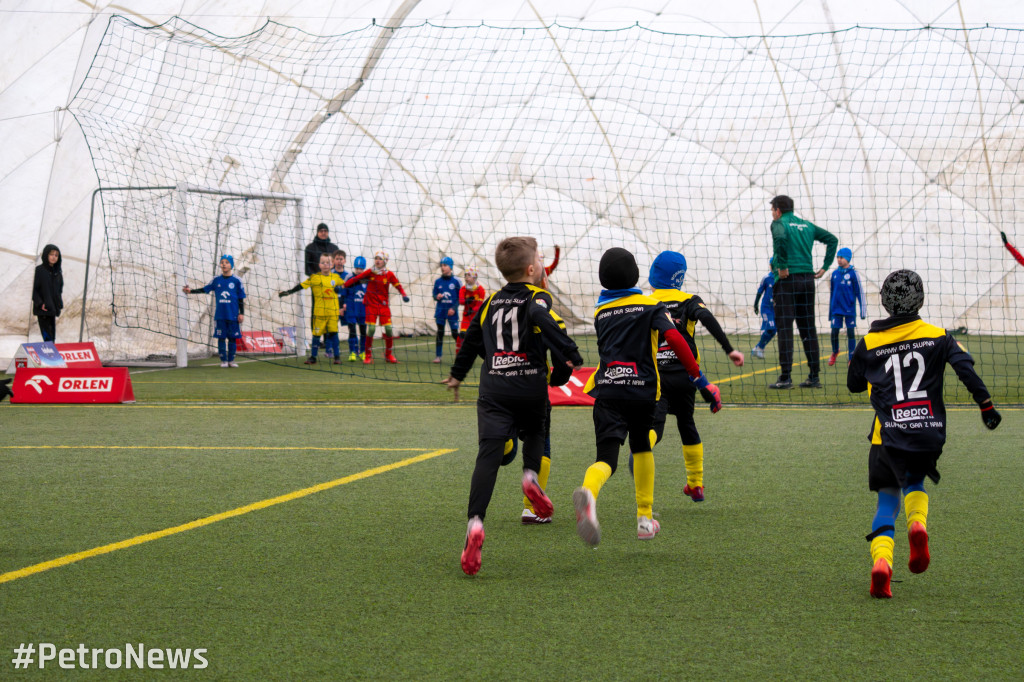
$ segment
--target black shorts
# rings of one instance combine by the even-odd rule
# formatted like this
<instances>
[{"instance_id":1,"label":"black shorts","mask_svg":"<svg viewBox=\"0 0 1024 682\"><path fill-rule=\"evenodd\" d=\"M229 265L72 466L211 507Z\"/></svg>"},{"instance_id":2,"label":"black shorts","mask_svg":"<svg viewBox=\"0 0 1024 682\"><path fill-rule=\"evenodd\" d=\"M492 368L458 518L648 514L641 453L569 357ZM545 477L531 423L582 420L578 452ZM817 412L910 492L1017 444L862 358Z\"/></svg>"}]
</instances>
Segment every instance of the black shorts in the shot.
<instances>
[{"instance_id":1,"label":"black shorts","mask_svg":"<svg viewBox=\"0 0 1024 682\"><path fill-rule=\"evenodd\" d=\"M607 399L598 398L594 403L593 416L597 444L614 438L620 445L628 439L631 452L646 452L652 449L650 433L653 427L657 405L657 401L642 401Z\"/></svg>"},{"instance_id":2,"label":"black shorts","mask_svg":"<svg viewBox=\"0 0 1024 682\"><path fill-rule=\"evenodd\" d=\"M926 476L938 484L940 476L936 468L941 452L915 452L888 448L883 445L872 445L869 452L869 490L878 491L883 488L905 488L908 484L919 481Z\"/></svg>"},{"instance_id":3,"label":"black shorts","mask_svg":"<svg viewBox=\"0 0 1024 682\"><path fill-rule=\"evenodd\" d=\"M531 433L543 433L548 412L548 401L546 396L535 398L503 397L491 395L479 396L477 401L478 431L479 440L500 440L504 441L514 438L519 433L521 437Z\"/></svg>"},{"instance_id":4,"label":"black shorts","mask_svg":"<svg viewBox=\"0 0 1024 682\"><path fill-rule=\"evenodd\" d=\"M662 433L668 414L674 415L688 423L692 424L695 405L696 388L685 373L678 376L671 375L667 381L663 374L661 397L658 402L655 417L654 428L658 433Z\"/></svg>"}]
</instances>

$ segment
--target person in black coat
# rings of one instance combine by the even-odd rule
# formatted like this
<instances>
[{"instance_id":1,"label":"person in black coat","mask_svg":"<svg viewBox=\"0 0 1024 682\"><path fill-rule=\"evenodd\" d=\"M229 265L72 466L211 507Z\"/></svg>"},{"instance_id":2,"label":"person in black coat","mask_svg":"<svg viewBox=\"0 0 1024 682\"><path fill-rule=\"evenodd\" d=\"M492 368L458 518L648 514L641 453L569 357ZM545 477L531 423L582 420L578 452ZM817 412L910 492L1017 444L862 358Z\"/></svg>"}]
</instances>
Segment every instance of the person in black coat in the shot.
<instances>
[{"instance_id":1,"label":"person in black coat","mask_svg":"<svg viewBox=\"0 0 1024 682\"><path fill-rule=\"evenodd\" d=\"M62 293L63 287L63 279L61 267L61 253L58 247L52 244L47 244L42 250L42 262L35 270L33 289L33 313L37 318L40 330L44 341L49 342L55 341L56 318L60 315L63 307Z\"/></svg>"},{"instance_id":2,"label":"person in black coat","mask_svg":"<svg viewBox=\"0 0 1024 682\"><path fill-rule=\"evenodd\" d=\"M319 266L320 256L325 253L331 255L339 248L330 241L328 226L324 223L320 223L317 227L316 236L311 243L306 246L305 251L305 270L307 276L319 273Z\"/></svg>"}]
</instances>

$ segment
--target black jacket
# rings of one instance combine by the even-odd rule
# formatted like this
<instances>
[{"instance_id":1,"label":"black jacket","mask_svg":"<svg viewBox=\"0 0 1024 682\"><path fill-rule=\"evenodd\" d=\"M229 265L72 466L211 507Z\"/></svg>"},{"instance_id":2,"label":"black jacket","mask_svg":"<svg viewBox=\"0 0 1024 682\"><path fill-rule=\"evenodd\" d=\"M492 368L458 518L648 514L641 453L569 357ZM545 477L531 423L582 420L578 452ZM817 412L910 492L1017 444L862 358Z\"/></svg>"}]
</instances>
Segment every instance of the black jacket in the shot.
<instances>
[{"instance_id":1,"label":"black jacket","mask_svg":"<svg viewBox=\"0 0 1024 682\"><path fill-rule=\"evenodd\" d=\"M305 247L305 265L306 275L312 275L320 272L319 267L319 260L321 255L325 253L330 255L338 248L331 242L329 238L325 240L315 237L311 243Z\"/></svg>"},{"instance_id":2,"label":"black jacket","mask_svg":"<svg viewBox=\"0 0 1024 682\"><path fill-rule=\"evenodd\" d=\"M63 279L61 267L62 261L59 248L51 244L47 244L44 248L42 254L42 264L36 267L33 286L33 314L37 316L59 316L63 308L62 292L63 288ZM58 259L55 265L51 266L46 256L52 250L57 250ZM42 310L45 304L46 310Z\"/></svg>"}]
</instances>

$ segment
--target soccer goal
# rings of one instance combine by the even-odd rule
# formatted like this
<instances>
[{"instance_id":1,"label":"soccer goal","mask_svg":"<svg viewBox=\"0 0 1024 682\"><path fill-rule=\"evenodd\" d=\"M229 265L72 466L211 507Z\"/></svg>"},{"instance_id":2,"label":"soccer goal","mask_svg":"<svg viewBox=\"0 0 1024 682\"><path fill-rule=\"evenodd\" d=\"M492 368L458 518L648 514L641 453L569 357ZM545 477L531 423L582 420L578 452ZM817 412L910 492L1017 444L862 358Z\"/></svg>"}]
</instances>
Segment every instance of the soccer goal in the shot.
<instances>
[{"instance_id":1,"label":"soccer goal","mask_svg":"<svg viewBox=\"0 0 1024 682\"><path fill-rule=\"evenodd\" d=\"M214 305L211 296L186 296L182 287L201 288L221 273L218 265L221 254L230 254L247 291L246 329L266 331L281 344L275 351L302 354L307 341L302 333L308 305L301 296L279 303L273 293L304 278L302 198L291 194L201 187L185 184L172 187L121 187L102 192L105 229L105 251L99 270L110 279L95 286L90 294L92 300L107 293L110 298L110 332L101 345L103 355L112 362L187 365L189 357L208 357L213 349Z\"/></svg>"}]
</instances>

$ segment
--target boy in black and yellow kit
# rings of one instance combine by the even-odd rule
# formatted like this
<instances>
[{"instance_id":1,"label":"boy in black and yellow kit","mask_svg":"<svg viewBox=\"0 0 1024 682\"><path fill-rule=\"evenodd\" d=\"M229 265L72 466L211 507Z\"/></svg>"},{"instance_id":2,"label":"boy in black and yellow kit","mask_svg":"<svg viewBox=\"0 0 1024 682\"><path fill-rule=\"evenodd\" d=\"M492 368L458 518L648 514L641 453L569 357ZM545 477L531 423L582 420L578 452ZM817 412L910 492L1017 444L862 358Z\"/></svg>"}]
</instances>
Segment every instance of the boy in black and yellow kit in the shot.
<instances>
[{"instance_id":1,"label":"boy in black and yellow kit","mask_svg":"<svg viewBox=\"0 0 1024 682\"><path fill-rule=\"evenodd\" d=\"M503 458L506 442L518 435L522 442L523 462L522 488L538 517L550 517L554 508L538 482L544 443L549 378L546 350L551 350L553 361L563 382L568 380L568 365L579 366L584 362L576 346L552 311L552 297L540 286L544 273L535 238L513 237L500 241L495 252L495 263L509 284L491 296L476 315L467 331L446 383L450 389L456 389L465 378L478 355L483 358L477 403L479 450L471 483L466 541L461 558L462 569L468 575L475 575L481 567L481 550L484 539L483 521Z\"/></svg>"},{"instance_id":2,"label":"boy in black and yellow kit","mask_svg":"<svg viewBox=\"0 0 1024 682\"><path fill-rule=\"evenodd\" d=\"M951 334L920 319L918 313L924 302L923 282L916 272L901 269L888 275L881 288L881 303L891 317L873 322L867 335L859 341L849 364L847 386L854 394L868 390L875 413L870 434L869 486L879 497L870 535L872 566L870 593L875 598L890 598L895 525L902 491L910 546L909 569L912 574L926 571L930 561L927 530L928 497L922 484L926 476L937 483L940 477L936 467L945 441L946 417L943 399L943 376L946 363L951 365L980 408L985 427L995 430L1001 419L984 384L973 369L973 359Z\"/></svg>"},{"instance_id":3,"label":"boy in black and yellow kit","mask_svg":"<svg viewBox=\"0 0 1024 682\"><path fill-rule=\"evenodd\" d=\"M662 383L662 395L658 403L653 429L656 435L655 444L661 441L668 415L675 415L681 441L687 480L682 492L696 502L704 501L703 463L704 459L703 444L694 419L696 387L687 375L663 335L659 335L657 362ZM682 253L665 250L656 257L650 268L648 280L653 290L651 296L664 304L677 329L682 335L698 364L702 361L694 337L696 325L699 321L718 342L735 366L743 366L744 358L742 352L734 349L718 321L699 296L681 291L687 268L686 260Z\"/></svg>"},{"instance_id":4,"label":"boy in black and yellow kit","mask_svg":"<svg viewBox=\"0 0 1024 682\"><path fill-rule=\"evenodd\" d=\"M639 278L638 266L632 254L623 248L611 248L603 254L599 267L599 278L603 288L594 313L600 363L584 390L595 398L593 413L597 450L596 462L587 469L583 485L573 493L578 535L590 545L597 545L601 537L596 515L596 499L602 487L616 470L620 445L628 439L633 454L638 536L642 540L652 539L660 530L660 523L652 518L654 475L651 433L660 392L660 382L657 360L658 336L661 332L715 413L722 407L718 389L703 376L691 351L662 303L635 288Z\"/></svg>"}]
</instances>

